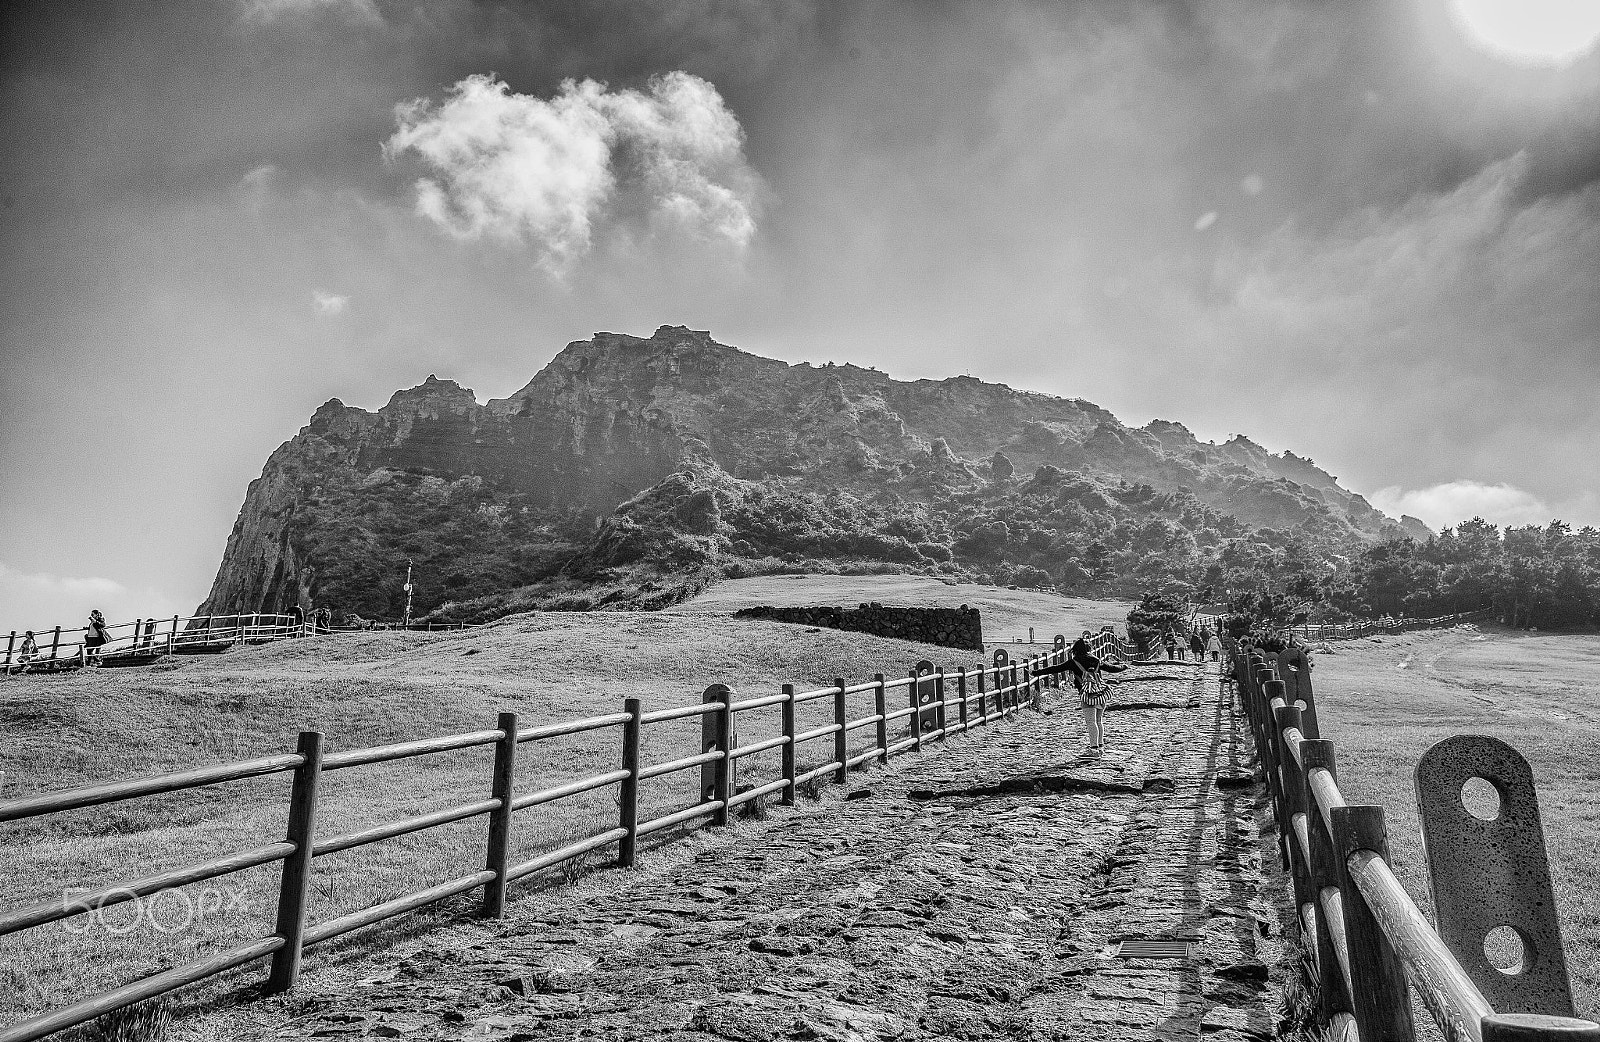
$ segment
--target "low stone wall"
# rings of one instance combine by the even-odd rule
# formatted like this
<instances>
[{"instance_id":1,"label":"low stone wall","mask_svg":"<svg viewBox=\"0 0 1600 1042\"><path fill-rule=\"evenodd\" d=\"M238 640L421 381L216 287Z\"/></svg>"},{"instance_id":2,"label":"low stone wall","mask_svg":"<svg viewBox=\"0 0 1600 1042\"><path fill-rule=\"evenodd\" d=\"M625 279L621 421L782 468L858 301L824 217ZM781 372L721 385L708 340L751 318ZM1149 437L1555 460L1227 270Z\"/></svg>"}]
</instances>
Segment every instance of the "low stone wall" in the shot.
<instances>
[{"instance_id":1,"label":"low stone wall","mask_svg":"<svg viewBox=\"0 0 1600 1042\"><path fill-rule=\"evenodd\" d=\"M742 609L734 613L737 618L754 618L822 627L916 641L981 652L984 648L979 610L963 605L959 608L928 608L887 606L874 602L851 608L827 606L801 607L781 607L761 606Z\"/></svg>"}]
</instances>

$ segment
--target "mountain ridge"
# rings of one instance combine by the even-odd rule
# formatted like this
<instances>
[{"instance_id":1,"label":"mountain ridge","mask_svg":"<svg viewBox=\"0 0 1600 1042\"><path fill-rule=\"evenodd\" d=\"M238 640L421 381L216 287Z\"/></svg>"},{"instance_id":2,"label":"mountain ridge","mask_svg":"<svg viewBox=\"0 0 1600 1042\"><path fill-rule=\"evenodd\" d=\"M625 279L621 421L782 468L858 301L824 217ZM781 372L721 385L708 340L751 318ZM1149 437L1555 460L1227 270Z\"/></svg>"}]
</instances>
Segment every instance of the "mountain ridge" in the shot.
<instances>
[{"instance_id":1,"label":"mountain ridge","mask_svg":"<svg viewBox=\"0 0 1600 1042\"><path fill-rule=\"evenodd\" d=\"M1289 452L1274 455L1240 434L1221 444L1200 441L1180 422L1159 419L1132 429L1093 403L1016 389L966 376L906 382L854 365L787 363L718 343L705 331L663 325L649 338L605 332L569 344L519 390L484 404L457 382L432 375L415 387L398 390L377 410L358 409L333 398L273 454L249 490L202 612L352 602L383 614L395 598L363 595L356 587L386 584L408 556L430 560L421 610L562 575L582 575L584 549L605 534L607 516L680 474L715 498L746 500L763 483L787 494L817 491L928 506L961 490L1004 491L1045 467L1109 488L1113 482L1189 497L1199 509L1235 517L1247 529L1302 529L1325 542L1417 533L1420 524L1395 524L1310 461ZM936 552L918 565L962 567ZM953 546L959 533L940 527ZM730 548L739 533L721 533Z\"/></svg>"}]
</instances>

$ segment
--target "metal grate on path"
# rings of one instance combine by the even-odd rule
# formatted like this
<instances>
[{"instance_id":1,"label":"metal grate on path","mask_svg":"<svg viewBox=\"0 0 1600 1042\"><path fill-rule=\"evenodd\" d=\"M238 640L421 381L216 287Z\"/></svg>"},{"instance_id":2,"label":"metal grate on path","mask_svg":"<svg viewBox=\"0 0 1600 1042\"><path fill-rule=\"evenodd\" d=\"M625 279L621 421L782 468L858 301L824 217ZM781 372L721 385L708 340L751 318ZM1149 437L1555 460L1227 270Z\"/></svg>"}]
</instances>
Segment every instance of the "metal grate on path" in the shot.
<instances>
[{"instance_id":1,"label":"metal grate on path","mask_svg":"<svg viewBox=\"0 0 1600 1042\"><path fill-rule=\"evenodd\" d=\"M1174 938L1131 938L1122 940L1119 944L1116 953L1116 957L1130 959L1192 959L1194 942L1189 940Z\"/></svg>"}]
</instances>

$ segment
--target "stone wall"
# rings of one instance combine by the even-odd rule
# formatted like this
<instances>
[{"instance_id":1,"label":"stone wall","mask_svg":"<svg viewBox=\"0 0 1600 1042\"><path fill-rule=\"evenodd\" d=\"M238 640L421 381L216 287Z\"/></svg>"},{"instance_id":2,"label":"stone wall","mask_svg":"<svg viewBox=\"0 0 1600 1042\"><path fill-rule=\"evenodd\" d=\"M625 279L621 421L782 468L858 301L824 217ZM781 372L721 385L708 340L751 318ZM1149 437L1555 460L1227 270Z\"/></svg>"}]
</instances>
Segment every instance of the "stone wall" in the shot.
<instances>
[{"instance_id":1,"label":"stone wall","mask_svg":"<svg viewBox=\"0 0 1600 1042\"><path fill-rule=\"evenodd\" d=\"M781 607L761 606L743 609L735 613L738 618L754 618L822 627L916 641L981 652L984 648L979 610L963 605L959 608L888 607L875 602L852 608L826 606L804 607Z\"/></svg>"}]
</instances>

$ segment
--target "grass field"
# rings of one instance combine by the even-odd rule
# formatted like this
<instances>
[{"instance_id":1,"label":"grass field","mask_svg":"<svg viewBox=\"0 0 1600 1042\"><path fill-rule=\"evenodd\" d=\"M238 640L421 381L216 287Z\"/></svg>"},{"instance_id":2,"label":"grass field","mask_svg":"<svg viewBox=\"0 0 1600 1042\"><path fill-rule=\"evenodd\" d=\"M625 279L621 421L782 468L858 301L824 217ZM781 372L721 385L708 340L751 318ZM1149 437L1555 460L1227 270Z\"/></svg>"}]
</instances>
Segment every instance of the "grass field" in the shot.
<instances>
[{"instance_id":1,"label":"grass field","mask_svg":"<svg viewBox=\"0 0 1600 1042\"><path fill-rule=\"evenodd\" d=\"M4 798L292 750L298 729L323 730L329 751L491 728L499 711L516 710L527 726L619 710L625 697L642 697L648 709L698 703L706 686L721 681L746 698L793 682L802 690L880 672L901 677L921 657L953 669L977 665L976 653L836 631L691 613L545 613L467 632L347 634L236 650L220 656L174 658L146 667L0 680L0 796ZM288 776L278 775L0 825L0 876L7 880L4 906L58 898L65 889L100 887L283 838ZM0 939L0 1023L271 932L278 866L269 865L157 898L143 918L132 903L105 910L99 922L71 920ZM482 863L486 819L481 817L317 859L311 917L318 922L476 870ZM325 774L317 834L327 836L487 797L492 749L485 747ZM610 729L519 747L517 789L525 792L611 769L620 758L620 733ZM518 813L515 860L612 826L617 810L611 787ZM646 764L699 752L699 719L691 718L647 727L642 755ZM699 771L688 771L642 784L641 820L695 802ZM739 714L739 741L755 741L779 732L778 707ZM780 774L774 750L740 761L741 779L760 782ZM831 699L800 706L800 729L831 721ZM801 750L801 764L832 759L826 739ZM850 716L870 715L872 694L852 695ZM873 730L852 733L852 752L869 747Z\"/></svg>"},{"instance_id":2,"label":"grass field","mask_svg":"<svg viewBox=\"0 0 1600 1042\"><path fill-rule=\"evenodd\" d=\"M1431 914L1412 778L1413 767L1431 744L1455 734L1490 734L1516 747L1532 766L1538 789L1564 939L1579 1012L1594 1020L1600 1013L1600 751L1600 635L1534 635L1498 628L1466 628L1333 643L1334 654L1317 656L1314 679L1323 736L1336 742L1341 785L1351 802L1384 805L1398 875Z\"/></svg>"},{"instance_id":3,"label":"grass field","mask_svg":"<svg viewBox=\"0 0 1600 1042\"><path fill-rule=\"evenodd\" d=\"M848 576L817 575L777 575L720 582L690 601L668 610L677 613L728 613L752 606L853 606L870 600L889 605L955 607L965 604L980 611L985 641L992 645L1010 644L1018 638L1025 642L1032 626L1036 643L1047 645L1058 632L1073 640L1084 629L1098 630L1107 623L1123 627L1133 602L1088 600L1032 591L973 584L955 584L933 577L917 575Z\"/></svg>"}]
</instances>

